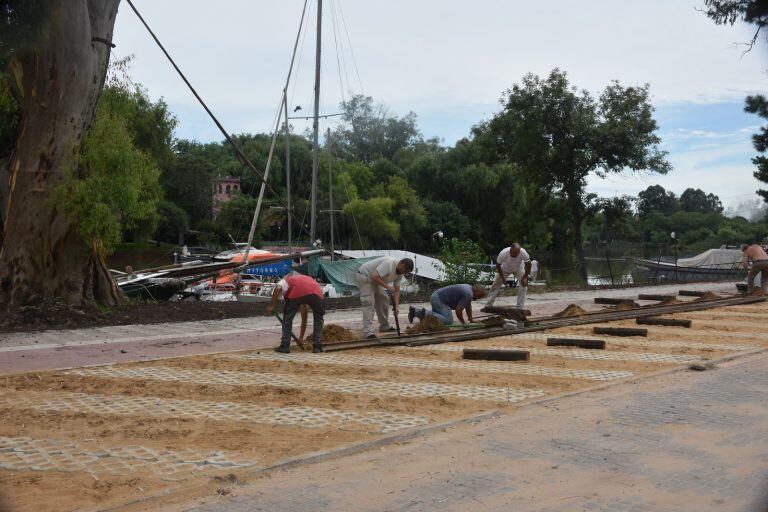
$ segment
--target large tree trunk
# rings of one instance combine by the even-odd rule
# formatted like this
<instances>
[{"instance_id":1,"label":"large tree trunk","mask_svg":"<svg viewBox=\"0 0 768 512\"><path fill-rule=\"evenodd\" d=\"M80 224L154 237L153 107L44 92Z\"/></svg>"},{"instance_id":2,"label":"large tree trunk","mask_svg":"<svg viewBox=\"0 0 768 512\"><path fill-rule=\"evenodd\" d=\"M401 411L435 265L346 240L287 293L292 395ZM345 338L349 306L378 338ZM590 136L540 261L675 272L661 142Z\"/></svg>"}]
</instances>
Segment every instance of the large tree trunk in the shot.
<instances>
[{"instance_id":1,"label":"large tree trunk","mask_svg":"<svg viewBox=\"0 0 768 512\"><path fill-rule=\"evenodd\" d=\"M112 306L120 301L121 295L97 251L86 244L67 215L56 207L53 200L54 189L62 182L67 167L75 164L76 152L91 123L106 74L109 58L109 46L92 38L111 41L119 0L50 0L45 25L33 47L14 56L9 67L12 85L22 108L19 130L10 158L0 170L2 218L3 224L0 233L0 307L7 309L53 303L77 306L92 305L95 301Z\"/></svg>"}]
</instances>

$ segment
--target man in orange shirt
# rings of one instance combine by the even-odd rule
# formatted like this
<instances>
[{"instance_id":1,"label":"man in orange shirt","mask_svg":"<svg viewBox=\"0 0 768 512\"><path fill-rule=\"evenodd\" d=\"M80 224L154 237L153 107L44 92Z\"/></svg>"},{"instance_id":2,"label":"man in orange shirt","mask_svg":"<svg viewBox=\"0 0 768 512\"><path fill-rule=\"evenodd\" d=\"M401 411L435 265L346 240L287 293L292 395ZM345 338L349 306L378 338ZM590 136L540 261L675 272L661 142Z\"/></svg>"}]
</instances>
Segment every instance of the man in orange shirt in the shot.
<instances>
[{"instance_id":1,"label":"man in orange shirt","mask_svg":"<svg viewBox=\"0 0 768 512\"><path fill-rule=\"evenodd\" d=\"M272 296L272 300L266 311L267 315L272 313L281 295L284 295L283 319L281 343L274 351L289 354L293 319L302 306L311 308L313 313L313 332L312 336L313 346L313 353L322 352L322 334L324 322L324 308L322 291L318 283L311 277L299 274L294 274L285 277L277 283Z\"/></svg>"}]
</instances>

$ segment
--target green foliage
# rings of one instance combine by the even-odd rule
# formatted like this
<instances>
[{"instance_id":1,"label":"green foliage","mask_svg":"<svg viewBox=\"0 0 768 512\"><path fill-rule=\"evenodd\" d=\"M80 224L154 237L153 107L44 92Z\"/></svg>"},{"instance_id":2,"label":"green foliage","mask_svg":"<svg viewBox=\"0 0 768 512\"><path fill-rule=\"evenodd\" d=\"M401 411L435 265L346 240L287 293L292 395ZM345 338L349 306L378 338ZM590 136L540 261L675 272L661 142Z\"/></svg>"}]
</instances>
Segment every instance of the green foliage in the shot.
<instances>
[{"instance_id":1,"label":"green foliage","mask_svg":"<svg viewBox=\"0 0 768 512\"><path fill-rule=\"evenodd\" d=\"M128 70L132 57L130 56L113 62L110 66L107 82L99 101L100 105L116 116L122 119L131 136L134 145L148 155L161 170L167 168L174 158L173 149L173 133L178 122L163 99L152 102L145 88L132 82L128 74Z\"/></svg>"},{"instance_id":2,"label":"green foliage","mask_svg":"<svg viewBox=\"0 0 768 512\"><path fill-rule=\"evenodd\" d=\"M641 191L638 195L638 210L641 215L646 215L653 211L671 215L680 209L679 201L673 192L667 192L661 185L654 185L648 187L645 191Z\"/></svg>"},{"instance_id":3,"label":"green foliage","mask_svg":"<svg viewBox=\"0 0 768 512\"><path fill-rule=\"evenodd\" d=\"M335 144L342 156L349 160L358 160L369 164L379 159L391 160L403 148L412 147L423 142L422 137L416 125L416 116L412 111L402 117L392 116L383 105L374 105L373 98L362 95L355 95L341 105L344 113L342 117L343 124L335 131L334 138Z\"/></svg>"},{"instance_id":4,"label":"green foliage","mask_svg":"<svg viewBox=\"0 0 768 512\"><path fill-rule=\"evenodd\" d=\"M753 135L752 139L754 148L762 155L753 157L752 162L758 168L754 173L755 178L764 183L768 183L768 157L762 156L768 149L768 126L761 126L759 132ZM747 96L744 111L750 113L756 114L763 119L768 119L768 100L764 95ZM757 192L763 199L768 204L768 190L761 189Z\"/></svg>"},{"instance_id":5,"label":"green foliage","mask_svg":"<svg viewBox=\"0 0 768 512\"><path fill-rule=\"evenodd\" d=\"M484 261L484 253L478 244L470 240L463 240L455 238L450 238L445 241L439 256L439 258L445 265L445 279L440 283L444 285L468 283L469 284L474 284L478 283L482 272L482 265Z\"/></svg>"},{"instance_id":6,"label":"green foliage","mask_svg":"<svg viewBox=\"0 0 768 512\"><path fill-rule=\"evenodd\" d=\"M681 195L679 202L681 210L689 212L710 213L722 213L724 209L718 197L712 193L708 194L700 189L687 188Z\"/></svg>"},{"instance_id":7,"label":"green foliage","mask_svg":"<svg viewBox=\"0 0 768 512\"><path fill-rule=\"evenodd\" d=\"M128 129L123 119L108 111L105 106L100 105L93 123L82 146L77 162L72 167L63 183L58 187L56 196L59 205L74 218L79 233L94 250L107 255L121 240L123 230L136 228L143 223L152 225L157 222L157 205L161 197L161 189L158 182L159 171L148 156L134 146Z\"/></svg>"},{"instance_id":8,"label":"green foliage","mask_svg":"<svg viewBox=\"0 0 768 512\"><path fill-rule=\"evenodd\" d=\"M389 245L400 237L400 226L394 219L392 215L395 204L394 200L384 197L373 197L365 200L356 199L344 206L343 213L350 223L356 223L362 237L375 247Z\"/></svg>"},{"instance_id":9,"label":"green foliage","mask_svg":"<svg viewBox=\"0 0 768 512\"><path fill-rule=\"evenodd\" d=\"M242 194L238 194L233 196L231 200L223 203L217 221L221 226L224 231L238 242L245 239L249 233L253 215L256 204L256 199L250 196ZM228 235L226 240L222 240L223 243L231 243ZM259 238L258 231L255 238Z\"/></svg>"},{"instance_id":10,"label":"green foliage","mask_svg":"<svg viewBox=\"0 0 768 512\"><path fill-rule=\"evenodd\" d=\"M580 91L570 85L565 72L555 69L544 79L531 74L525 76L521 84L514 84L502 98L503 110L489 121L474 128L475 137L482 147L480 153L486 161L516 164L523 179L547 193L560 193L566 201L569 212L570 238L584 278L586 278L582 247L582 222L590 213L589 206L591 199L584 191L587 177L592 174L602 177L627 170L666 173L671 169L665 158L666 154L658 148L660 142L647 87L624 87L615 81L605 89L597 100L588 91Z\"/></svg>"},{"instance_id":11,"label":"green foliage","mask_svg":"<svg viewBox=\"0 0 768 512\"><path fill-rule=\"evenodd\" d=\"M727 24L732 25L737 21L742 21L757 27L751 40L747 45L749 50L753 47L759 35L760 31L768 25L768 6L764 0L705 0L705 4L707 8L706 12L707 16L717 24Z\"/></svg>"},{"instance_id":12,"label":"green foliage","mask_svg":"<svg viewBox=\"0 0 768 512\"><path fill-rule=\"evenodd\" d=\"M173 243L179 243L180 237L189 227L189 219L185 211L175 204L169 201L162 201L158 203L158 215L159 219L155 236L158 241Z\"/></svg>"}]
</instances>

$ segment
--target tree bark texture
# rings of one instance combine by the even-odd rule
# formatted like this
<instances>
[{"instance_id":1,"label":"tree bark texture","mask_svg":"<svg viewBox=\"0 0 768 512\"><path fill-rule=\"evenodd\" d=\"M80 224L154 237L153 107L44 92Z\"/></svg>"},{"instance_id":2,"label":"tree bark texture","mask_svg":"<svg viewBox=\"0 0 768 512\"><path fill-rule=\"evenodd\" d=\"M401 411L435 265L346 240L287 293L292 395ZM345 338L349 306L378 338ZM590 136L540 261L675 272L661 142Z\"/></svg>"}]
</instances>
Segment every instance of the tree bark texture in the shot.
<instances>
[{"instance_id":1,"label":"tree bark texture","mask_svg":"<svg viewBox=\"0 0 768 512\"><path fill-rule=\"evenodd\" d=\"M17 137L10 157L0 169L2 220L0 232L0 306L7 309L56 303L75 306L85 306L100 303L112 306L120 301L121 294L101 257L79 235L71 219L54 204L54 191L64 178L66 169L76 163L76 153L92 121L95 109L106 75L109 58L109 46L92 38L111 41L119 0L51 0L45 27L33 48L14 56L9 64L10 81L21 107L21 117Z\"/></svg>"}]
</instances>

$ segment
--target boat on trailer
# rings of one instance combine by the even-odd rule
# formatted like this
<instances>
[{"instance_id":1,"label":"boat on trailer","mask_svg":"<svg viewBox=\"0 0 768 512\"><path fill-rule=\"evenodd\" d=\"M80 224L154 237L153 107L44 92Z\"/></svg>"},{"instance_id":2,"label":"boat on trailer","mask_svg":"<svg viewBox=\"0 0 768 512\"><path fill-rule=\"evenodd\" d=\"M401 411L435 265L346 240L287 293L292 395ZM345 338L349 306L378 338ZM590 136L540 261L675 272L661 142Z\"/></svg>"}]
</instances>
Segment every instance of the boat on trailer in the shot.
<instances>
[{"instance_id":1,"label":"boat on trailer","mask_svg":"<svg viewBox=\"0 0 768 512\"><path fill-rule=\"evenodd\" d=\"M716 249L710 249L696 256L669 261L632 258L636 270L644 277L649 280L684 281L697 281L739 279L743 277L745 273L742 266L742 252L738 249L727 248L724 246Z\"/></svg>"}]
</instances>

